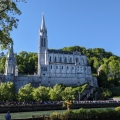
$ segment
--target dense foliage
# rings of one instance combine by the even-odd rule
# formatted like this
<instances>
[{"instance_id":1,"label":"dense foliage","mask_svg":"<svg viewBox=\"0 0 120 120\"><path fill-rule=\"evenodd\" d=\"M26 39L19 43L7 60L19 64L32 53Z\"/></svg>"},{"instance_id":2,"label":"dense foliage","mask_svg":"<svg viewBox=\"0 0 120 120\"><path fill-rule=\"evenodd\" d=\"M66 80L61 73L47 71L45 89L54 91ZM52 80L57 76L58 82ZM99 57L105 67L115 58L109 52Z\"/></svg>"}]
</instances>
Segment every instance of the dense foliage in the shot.
<instances>
[{"instance_id":1,"label":"dense foliage","mask_svg":"<svg viewBox=\"0 0 120 120\"><path fill-rule=\"evenodd\" d=\"M33 94L32 96L33 86L32 88L31 84L26 84L25 86L19 89L17 97L18 101L29 101L33 100Z\"/></svg>"},{"instance_id":2,"label":"dense foliage","mask_svg":"<svg viewBox=\"0 0 120 120\"><path fill-rule=\"evenodd\" d=\"M25 2L25 0L12 0L12 3L11 0L0 0L0 46L1 48L5 48L9 45L8 44L12 42L12 38L10 36L10 31L14 30L13 29L13 28L17 28L19 19L15 18L16 15L20 15L21 13L21 12L17 7L17 2L20 1Z\"/></svg>"},{"instance_id":3,"label":"dense foliage","mask_svg":"<svg viewBox=\"0 0 120 120\"><path fill-rule=\"evenodd\" d=\"M120 109L118 108L114 109L116 110L112 109L104 109L106 110L100 109L91 109L89 110L81 108L82 109L76 110L66 111L65 113L53 112L50 116L51 120L114 120L112 119L119 120L120 118Z\"/></svg>"},{"instance_id":4,"label":"dense foliage","mask_svg":"<svg viewBox=\"0 0 120 120\"><path fill-rule=\"evenodd\" d=\"M21 52L17 55L16 56L17 60L18 68L20 74L33 74L37 72L38 58L38 57L37 53L31 52L27 52L23 51Z\"/></svg>"},{"instance_id":5,"label":"dense foliage","mask_svg":"<svg viewBox=\"0 0 120 120\"><path fill-rule=\"evenodd\" d=\"M14 100L23 101L34 101L32 100L37 101L57 101L55 100L60 101L62 100L67 101L71 101L75 99L78 94L76 90L76 86L75 88L69 87L62 87L62 85L60 85L56 84L56 85L52 87L48 87L40 86L36 88L32 87L32 85L31 84L27 84L19 89L17 94L15 94L14 85L12 82L8 82L6 83L2 83L0 86L0 92L1 90L0 97L0 101L10 101ZM86 89L87 85L85 84L80 86L79 87L84 90Z\"/></svg>"},{"instance_id":6,"label":"dense foliage","mask_svg":"<svg viewBox=\"0 0 120 120\"><path fill-rule=\"evenodd\" d=\"M15 99L15 94L14 90L15 92L14 88L14 84L11 82L7 82L9 83L2 83L2 85L0 85L0 101L11 101Z\"/></svg>"}]
</instances>

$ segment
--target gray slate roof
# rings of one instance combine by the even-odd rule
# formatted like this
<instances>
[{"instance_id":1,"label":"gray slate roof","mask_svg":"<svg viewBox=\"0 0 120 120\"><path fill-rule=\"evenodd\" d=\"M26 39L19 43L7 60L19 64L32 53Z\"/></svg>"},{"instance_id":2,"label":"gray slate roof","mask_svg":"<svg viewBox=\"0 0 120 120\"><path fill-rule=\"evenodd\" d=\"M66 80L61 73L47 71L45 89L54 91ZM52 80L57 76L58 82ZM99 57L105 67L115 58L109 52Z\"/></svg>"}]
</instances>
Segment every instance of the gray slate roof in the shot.
<instances>
[{"instance_id":1,"label":"gray slate roof","mask_svg":"<svg viewBox=\"0 0 120 120\"><path fill-rule=\"evenodd\" d=\"M67 51L58 50L54 50L50 49L52 50L48 49L49 54L50 53L54 53L65 54L73 54L73 52Z\"/></svg>"}]
</instances>

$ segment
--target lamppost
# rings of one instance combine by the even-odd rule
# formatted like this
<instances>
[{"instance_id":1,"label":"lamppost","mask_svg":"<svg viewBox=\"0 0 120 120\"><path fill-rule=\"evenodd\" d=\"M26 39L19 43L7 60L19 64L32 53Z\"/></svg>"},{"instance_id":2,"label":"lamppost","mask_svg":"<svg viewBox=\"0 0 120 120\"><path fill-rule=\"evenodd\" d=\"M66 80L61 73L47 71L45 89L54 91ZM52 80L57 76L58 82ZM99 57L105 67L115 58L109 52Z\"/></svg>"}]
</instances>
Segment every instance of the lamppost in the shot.
<instances>
[{"instance_id":1,"label":"lamppost","mask_svg":"<svg viewBox=\"0 0 120 120\"><path fill-rule=\"evenodd\" d=\"M80 101L80 91L78 91L79 95L79 103Z\"/></svg>"},{"instance_id":2,"label":"lamppost","mask_svg":"<svg viewBox=\"0 0 120 120\"><path fill-rule=\"evenodd\" d=\"M78 91L79 102L80 102L81 96L80 94L82 93L82 88L80 87Z\"/></svg>"},{"instance_id":3,"label":"lamppost","mask_svg":"<svg viewBox=\"0 0 120 120\"><path fill-rule=\"evenodd\" d=\"M0 0L0 13L4 12L5 10L9 9L10 3L12 3L12 0Z\"/></svg>"}]
</instances>

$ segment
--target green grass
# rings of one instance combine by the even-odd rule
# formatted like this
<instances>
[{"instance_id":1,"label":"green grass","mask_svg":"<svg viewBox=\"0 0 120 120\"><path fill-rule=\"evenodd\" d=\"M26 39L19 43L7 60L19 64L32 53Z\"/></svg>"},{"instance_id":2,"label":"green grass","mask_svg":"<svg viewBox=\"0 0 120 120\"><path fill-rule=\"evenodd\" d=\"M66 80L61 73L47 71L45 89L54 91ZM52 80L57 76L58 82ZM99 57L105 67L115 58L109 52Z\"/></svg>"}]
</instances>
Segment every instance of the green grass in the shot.
<instances>
[{"instance_id":1,"label":"green grass","mask_svg":"<svg viewBox=\"0 0 120 120\"><path fill-rule=\"evenodd\" d=\"M33 116L31 115L49 115L55 111L62 113L63 112L67 110L52 110L50 111L38 111L26 112L22 112L10 113L12 118L12 119L19 118L29 118ZM4 120L5 116L6 113L0 113L0 120Z\"/></svg>"},{"instance_id":2,"label":"green grass","mask_svg":"<svg viewBox=\"0 0 120 120\"><path fill-rule=\"evenodd\" d=\"M12 118L12 119L19 118L28 118L32 117L32 115L40 116L41 115L47 115L48 116L52 113L56 111L62 113L63 113L67 110L53 110L49 111L38 111L26 112L22 112L10 113ZM5 116L6 113L0 113L0 120L4 120ZM91 108L94 109L107 109L105 108ZM111 108L109 109L113 109L115 108ZM88 110L89 110L89 109L88 108Z\"/></svg>"}]
</instances>

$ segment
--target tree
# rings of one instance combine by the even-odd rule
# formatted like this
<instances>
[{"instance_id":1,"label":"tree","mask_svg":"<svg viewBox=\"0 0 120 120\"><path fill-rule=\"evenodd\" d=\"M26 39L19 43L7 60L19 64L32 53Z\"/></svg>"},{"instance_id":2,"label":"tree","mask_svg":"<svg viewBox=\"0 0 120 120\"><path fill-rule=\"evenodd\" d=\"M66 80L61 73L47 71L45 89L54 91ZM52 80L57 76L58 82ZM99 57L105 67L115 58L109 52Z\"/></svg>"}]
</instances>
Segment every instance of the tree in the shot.
<instances>
[{"instance_id":1,"label":"tree","mask_svg":"<svg viewBox=\"0 0 120 120\"><path fill-rule=\"evenodd\" d=\"M33 94L32 96L33 88L30 83L28 84L27 84L23 87L19 89L18 94L18 100L21 101L28 101L33 100Z\"/></svg>"},{"instance_id":2,"label":"tree","mask_svg":"<svg viewBox=\"0 0 120 120\"><path fill-rule=\"evenodd\" d=\"M38 57L37 53L31 52L21 51L23 52L21 52L16 56L17 58L18 69L19 73L26 74L35 74L33 73L38 71L37 70Z\"/></svg>"},{"instance_id":3,"label":"tree","mask_svg":"<svg viewBox=\"0 0 120 120\"><path fill-rule=\"evenodd\" d=\"M61 85L56 84L53 88L51 88L49 92L50 98L52 100L61 100L62 98L61 94L62 90L62 89Z\"/></svg>"},{"instance_id":4,"label":"tree","mask_svg":"<svg viewBox=\"0 0 120 120\"><path fill-rule=\"evenodd\" d=\"M101 70L103 70L108 77L109 72L108 65L109 64L104 63L102 66Z\"/></svg>"},{"instance_id":5,"label":"tree","mask_svg":"<svg viewBox=\"0 0 120 120\"><path fill-rule=\"evenodd\" d=\"M71 46L69 47L65 47L61 50L66 51L72 51L75 52L73 51L78 51L84 54L85 54L86 50L87 49L83 46Z\"/></svg>"},{"instance_id":6,"label":"tree","mask_svg":"<svg viewBox=\"0 0 120 120\"><path fill-rule=\"evenodd\" d=\"M103 96L106 100L107 99L112 96L112 92L108 89L105 88L103 91Z\"/></svg>"},{"instance_id":7,"label":"tree","mask_svg":"<svg viewBox=\"0 0 120 120\"><path fill-rule=\"evenodd\" d=\"M75 98L75 92L72 87L66 87L62 93L62 100L64 100L64 105L67 105L67 110L70 110L70 106L72 105L72 102Z\"/></svg>"},{"instance_id":8,"label":"tree","mask_svg":"<svg viewBox=\"0 0 120 120\"><path fill-rule=\"evenodd\" d=\"M75 99L75 92L72 87L66 87L62 93L62 100L69 101L71 101Z\"/></svg>"},{"instance_id":9,"label":"tree","mask_svg":"<svg viewBox=\"0 0 120 120\"><path fill-rule=\"evenodd\" d=\"M108 83L109 85L107 78L107 74L102 70L101 69L99 76L98 77L98 81L99 87L108 87Z\"/></svg>"},{"instance_id":10,"label":"tree","mask_svg":"<svg viewBox=\"0 0 120 120\"><path fill-rule=\"evenodd\" d=\"M17 4L15 2L11 2L11 0L0 0L0 24L1 22L0 27L0 45L2 49L5 48L7 48L8 44L10 44L12 42L12 38L10 36L10 31L14 30L13 29L13 28L17 28L18 22L19 20L12 16L16 15L20 15L21 13L21 11L17 8ZM16 2L20 1L20 0L16 0ZM25 0L23 0L21 1L25 2Z\"/></svg>"},{"instance_id":11,"label":"tree","mask_svg":"<svg viewBox=\"0 0 120 120\"><path fill-rule=\"evenodd\" d=\"M110 76L113 77L113 78L115 81L116 86L118 82L117 83L117 79L120 75L120 64L118 60L111 60L113 61L109 62L109 68Z\"/></svg>"},{"instance_id":12,"label":"tree","mask_svg":"<svg viewBox=\"0 0 120 120\"><path fill-rule=\"evenodd\" d=\"M99 68L100 64L99 59L95 59L94 62L93 67L97 70Z\"/></svg>"},{"instance_id":13,"label":"tree","mask_svg":"<svg viewBox=\"0 0 120 120\"><path fill-rule=\"evenodd\" d=\"M0 1L0 13L4 12L5 10L9 8L9 5L8 6L7 1L9 3L9 0L7 0L5 1ZM5 4L7 5L2 5Z\"/></svg>"},{"instance_id":14,"label":"tree","mask_svg":"<svg viewBox=\"0 0 120 120\"><path fill-rule=\"evenodd\" d=\"M3 55L1 59L0 57L0 73L4 73L5 65L6 57L4 56Z\"/></svg>"},{"instance_id":15,"label":"tree","mask_svg":"<svg viewBox=\"0 0 120 120\"><path fill-rule=\"evenodd\" d=\"M6 83L2 83L2 85L0 85L0 100L3 101L10 101L14 99L15 97L14 85L13 82L8 82Z\"/></svg>"},{"instance_id":16,"label":"tree","mask_svg":"<svg viewBox=\"0 0 120 120\"><path fill-rule=\"evenodd\" d=\"M42 101L50 99L49 98L49 94L48 96L49 90L49 88L42 86L39 87L34 89L33 92L33 96L34 100L38 101Z\"/></svg>"},{"instance_id":17,"label":"tree","mask_svg":"<svg viewBox=\"0 0 120 120\"><path fill-rule=\"evenodd\" d=\"M88 86L88 83L87 83L85 84L84 84L80 86L74 88L72 89L76 92L76 96L79 92L81 95Z\"/></svg>"}]
</instances>

